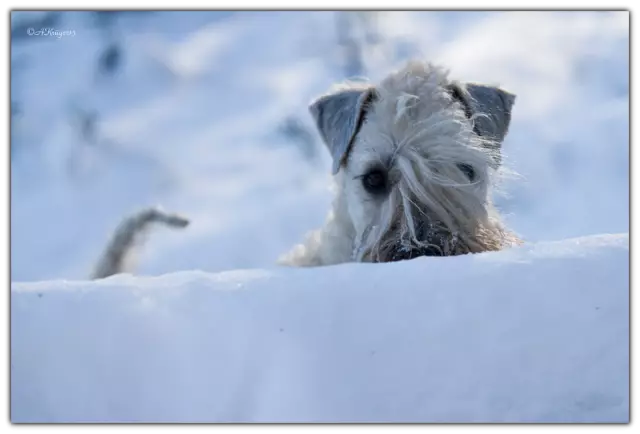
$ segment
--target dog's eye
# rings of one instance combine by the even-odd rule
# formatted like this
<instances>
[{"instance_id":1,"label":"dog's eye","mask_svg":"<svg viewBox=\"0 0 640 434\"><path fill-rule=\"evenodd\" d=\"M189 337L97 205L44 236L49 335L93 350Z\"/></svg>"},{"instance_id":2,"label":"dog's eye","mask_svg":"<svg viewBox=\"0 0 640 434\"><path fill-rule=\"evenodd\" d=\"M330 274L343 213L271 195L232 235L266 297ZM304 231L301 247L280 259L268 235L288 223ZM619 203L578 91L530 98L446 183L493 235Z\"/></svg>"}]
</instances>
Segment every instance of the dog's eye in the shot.
<instances>
[{"instance_id":1,"label":"dog's eye","mask_svg":"<svg viewBox=\"0 0 640 434\"><path fill-rule=\"evenodd\" d=\"M458 165L457 163L458 168L462 171L469 180L470 181L474 181L474 180L476 176L474 168L471 165L463 163L459 163Z\"/></svg>"},{"instance_id":2,"label":"dog's eye","mask_svg":"<svg viewBox=\"0 0 640 434\"><path fill-rule=\"evenodd\" d=\"M378 194L386 191L387 183L387 179L386 174L382 171L377 169L369 172L363 176L362 181L364 187L369 193L374 194Z\"/></svg>"}]
</instances>

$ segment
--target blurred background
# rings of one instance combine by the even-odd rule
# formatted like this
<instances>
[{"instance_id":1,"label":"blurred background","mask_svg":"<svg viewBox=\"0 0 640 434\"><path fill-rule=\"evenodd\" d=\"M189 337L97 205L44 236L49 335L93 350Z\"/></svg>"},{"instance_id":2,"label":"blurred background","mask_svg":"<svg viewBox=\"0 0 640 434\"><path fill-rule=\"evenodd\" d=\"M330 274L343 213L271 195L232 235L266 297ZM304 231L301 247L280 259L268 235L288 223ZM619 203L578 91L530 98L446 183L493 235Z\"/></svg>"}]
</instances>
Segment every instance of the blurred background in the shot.
<instances>
[{"instance_id":1,"label":"blurred background","mask_svg":"<svg viewBox=\"0 0 640 434\"><path fill-rule=\"evenodd\" d=\"M506 167L520 175L502 182L495 198L509 226L527 241L554 240L590 234L629 232L629 14L625 12L171 12L129 11L121 12L11 12L11 281L87 278L111 234L123 217L149 204L187 215L193 222L187 230L154 229L140 254L137 274L155 274L194 269L209 271L273 266L278 256L323 222L331 202L329 158L307 112L308 102L336 82L351 77L381 78L413 57L446 65L455 79L499 85L517 95L511 127L503 148Z\"/></svg>"}]
</instances>

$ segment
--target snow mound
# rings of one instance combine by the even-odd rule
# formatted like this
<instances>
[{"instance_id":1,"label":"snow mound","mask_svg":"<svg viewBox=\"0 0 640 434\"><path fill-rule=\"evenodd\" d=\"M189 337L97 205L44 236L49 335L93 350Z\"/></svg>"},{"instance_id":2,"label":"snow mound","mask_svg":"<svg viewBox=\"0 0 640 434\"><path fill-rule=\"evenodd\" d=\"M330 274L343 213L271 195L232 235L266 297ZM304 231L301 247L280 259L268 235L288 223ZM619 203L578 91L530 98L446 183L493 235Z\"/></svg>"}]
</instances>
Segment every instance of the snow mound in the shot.
<instances>
[{"instance_id":1,"label":"snow mound","mask_svg":"<svg viewBox=\"0 0 640 434\"><path fill-rule=\"evenodd\" d=\"M629 422L629 234L596 236L529 245L501 252L446 258L422 258L393 264L352 264L312 269L237 270L215 274L192 271L153 277L116 276L100 281L12 283L11 312L11 417L13 422L533 422Z\"/></svg>"}]
</instances>

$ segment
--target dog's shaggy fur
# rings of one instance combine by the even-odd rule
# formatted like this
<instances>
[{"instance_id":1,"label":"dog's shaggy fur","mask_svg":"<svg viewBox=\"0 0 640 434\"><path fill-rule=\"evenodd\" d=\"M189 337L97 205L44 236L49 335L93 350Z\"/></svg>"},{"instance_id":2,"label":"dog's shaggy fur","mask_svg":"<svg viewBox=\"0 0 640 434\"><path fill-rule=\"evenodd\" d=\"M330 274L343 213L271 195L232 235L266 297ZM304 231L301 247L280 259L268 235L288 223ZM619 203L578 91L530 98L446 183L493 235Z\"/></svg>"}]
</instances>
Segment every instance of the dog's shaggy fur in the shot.
<instances>
[{"instance_id":1,"label":"dog's shaggy fur","mask_svg":"<svg viewBox=\"0 0 640 434\"><path fill-rule=\"evenodd\" d=\"M403 69L390 75L377 86L354 85L343 87L312 104L311 109L334 159L336 194L332 209L324 226L308 235L307 239L282 258L279 263L297 266L316 266L354 261L365 262L385 262L425 255L452 255L498 250L518 242L503 226L490 198L491 173L500 163L500 144L507 130L514 96L497 88L474 85L479 98L494 97L500 107L491 107L486 113L474 112L473 107L482 107L464 84L449 81L445 70L436 66L413 61ZM360 118L352 122L352 132L337 140L349 143L345 146L322 129L337 129L336 123L346 123L344 111L355 110ZM326 107L345 93L364 94L362 105L349 108L344 98L338 101L338 107ZM375 184L385 184L377 190L368 192L364 181L373 174Z\"/></svg>"},{"instance_id":2,"label":"dog's shaggy fur","mask_svg":"<svg viewBox=\"0 0 640 434\"><path fill-rule=\"evenodd\" d=\"M498 250L520 242L504 228L491 200L492 176L501 163L500 147L508 128L515 96L497 87L451 81L443 68L421 62L410 62L406 67L390 75L377 85L346 83L312 103L310 109L333 160L336 194L332 208L324 226L308 235L304 243L296 246L279 260L279 264L297 266L318 266L349 262L387 262L422 256L444 256ZM156 211L148 211L122 224L93 277L103 277L123 271L125 257L134 245L136 234L152 221L162 221L172 226L184 227L186 220L165 217Z\"/></svg>"}]
</instances>

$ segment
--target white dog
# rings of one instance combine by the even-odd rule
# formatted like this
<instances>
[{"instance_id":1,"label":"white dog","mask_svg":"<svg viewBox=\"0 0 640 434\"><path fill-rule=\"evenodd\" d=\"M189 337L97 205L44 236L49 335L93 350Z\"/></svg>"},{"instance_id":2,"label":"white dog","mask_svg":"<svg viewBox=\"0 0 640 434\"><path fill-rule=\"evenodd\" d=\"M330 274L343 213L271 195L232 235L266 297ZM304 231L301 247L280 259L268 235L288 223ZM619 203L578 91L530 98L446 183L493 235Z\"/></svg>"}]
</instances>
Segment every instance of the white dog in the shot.
<instances>
[{"instance_id":1,"label":"white dog","mask_svg":"<svg viewBox=\"0 0 640 434\"><path fill-rule=\"evenodd\" d=\"M304 244L299 245L281 259L281 263L300 266L328 265L352 261L385 262L421 256L439 256L498 250L519 241L503 228L490 196L491 172L501 164L500 147L508 128L515 96L496 87L450 81L442 67L412 61L403 69L390 75L378 85L345 85L313 102L310 108L322 136L333 158L333 172L336 178L337 194L325 225L308 236Z\"/></svg>"},{"instance_id":2,"label":"white dog","mask_svg":"<svg viewBox=\"0 0 640 434\"><path fill-rule=\"evenodd\" d=\"M414 61L377 84L345 84L313 102L309 108L322 137L331 154L337 190L332 209L324 226L308 235L306 240L280 259L281 264L297 266L317 266L351 262L388 262L422 256L442 256L498 250L520 242L517 238L504 228L491 200L492 173L501 165L501 145L509 126L515 96L497 87L451 81L442 67ZM110 257L95 276L102 277L123 271L124 263L121 259L133 244L118 246L115 238L108 250ZM142 225L136 224L121 226L121 233L136 232Z\"/></svg>"}]
</instances>

